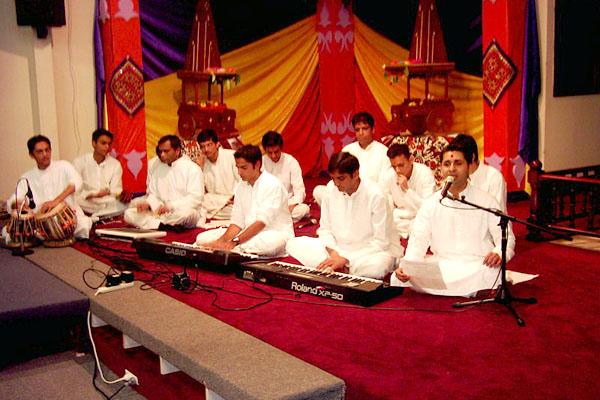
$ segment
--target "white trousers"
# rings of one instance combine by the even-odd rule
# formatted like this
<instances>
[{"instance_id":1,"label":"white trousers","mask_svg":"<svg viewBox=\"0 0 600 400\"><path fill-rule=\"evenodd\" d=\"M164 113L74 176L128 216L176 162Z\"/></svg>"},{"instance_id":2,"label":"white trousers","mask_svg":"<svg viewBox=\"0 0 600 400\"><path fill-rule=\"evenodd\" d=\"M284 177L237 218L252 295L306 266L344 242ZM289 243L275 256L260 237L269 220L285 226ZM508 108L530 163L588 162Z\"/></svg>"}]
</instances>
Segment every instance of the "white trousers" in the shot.
<instances>
[{"instance_id":1,"label":"white trousers","mask_svg":"<svg viewBox=\"0 0 600 400\"><path fill-rule=\"evenodd\" d=\"M313 190L313 197L315 202L320 206L321 206L322 200L325 194L326 189L326 185L317 185Z\"/></svg>"},{"instance_id":2,"label":"white trousers","mask_svg":"<svg viewBox=\"0 0 600 400\"><path fill-rule=\"evenodd\" d=\"M80 239L89 239L89 233L92 227L93 223L92 219L84 214L83 210L79 206L75 209L77 217L77 223L76 228L74 232L74 237Z\"/></svg>"},{"instance_id":3,"label":"white trousers","mask_svg":"<svg viewBox=\"0 0 600 400\"><path fill-rule=\"evenodd\" d=\"M287 239L287 236L279 232L273 231L261 231L249 240L235 247L235 249L245 253L250 253L270 257L284 256ZM222 227L219 228L208 230L197 235L196 241L196 245L202 245L216 240L224 234L227 228Z\"/></svg>"},{"instance_id":4,"label":"white trousers","mask_svg":"<svg viewBox=\"0 0 600 400\"><path fill-rule=\"evenodd\" d=\"M168 225L181 225L187 228L195 228L200 215L198 210L190 208L179 209L161 215L157 215L150 211L138 212L136 208L130 207L124 212L124 220L129 224L144 229L157 229L161 223Z\"/></svg>"},{"instance_id":5,"label":"white trousers","mask_svg":"<svg viewBox=\"0 0 600 400\"><path fill-rule=\"evenodd\" d=\"M287 243L286 249L290 256L294 257L303 265L310 268L315 268L323 261L327 259L329 255L324 244L317 238L302 236L290 239ZM348 266L349 274L377 279L382 279L387 273L392 271L394 267L394 258L386 252L376 252L362 255L353 259Z\"/></svg>"},{"instance_id":6,"label":"white trousers","mask_svg":"<svg viewBox=\"0 0 600 400\"><path fill-rule=\"evenodd\" d=\"M91 215L91 217L99 217L109 215L118 215L123 213L128 207L128 205L123 203L111 196L105 196L104 198L98 199L87 200L79 198L76 200L84 212Z\"/></svg>"},{"instance_id":7,"label":"white trousers","mask_svg":"<svg viewBox=\"0 0 600 400\"><path fill-rule=\"evenodd\" d=\"M299 221L310 214L310 208L307 204L301 203L295 206L292 210L291 214L293 222L297 222Z\"/></svg>"},{"instance_id":8,"label":"white trousers","mask_svg":"<svg viewBox=\"0 0 600 400\"><path fill-rule=\"evenodd\" d=\"M415 214L406 210L402 209L394 208L392 212L393 217L394 225L400 236L405 239L409 236L413 221L415 217Z\"/></svg>"}]
</instances>

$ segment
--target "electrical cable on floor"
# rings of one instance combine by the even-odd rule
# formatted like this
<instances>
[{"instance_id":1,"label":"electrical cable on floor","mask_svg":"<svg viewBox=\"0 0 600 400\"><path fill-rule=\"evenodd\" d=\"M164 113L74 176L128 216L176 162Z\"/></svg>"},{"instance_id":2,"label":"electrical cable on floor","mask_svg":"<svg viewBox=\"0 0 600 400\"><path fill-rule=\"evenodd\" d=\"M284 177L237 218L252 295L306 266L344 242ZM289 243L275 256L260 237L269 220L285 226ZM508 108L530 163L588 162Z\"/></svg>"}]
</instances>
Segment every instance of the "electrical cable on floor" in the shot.
<instances>
[{"instance_id":1,"label":"electrical cable on floor","mask_svg":"<svg viewBox=\"0 0 600 400\"><path fill-rule=\"evenodd\" d=\"M97 354L97 350L93 338L91 327L91 312L88 311L87 324L88 329L88 333L92 347L94 357L95 361L95 371L94 375L93 380L94 387L104 395L108 400L117 393L114 393L110 398L95 385L96 372L96 367L101 376L102 381L107 384L115 384L121 382L126 382L123 386L127 386L128 379L126 374L123 377L110 381L105 378L103 372L101 368L99 359ZM121 387L119 390L123 389Z\"/></svg>"}]
</instances>

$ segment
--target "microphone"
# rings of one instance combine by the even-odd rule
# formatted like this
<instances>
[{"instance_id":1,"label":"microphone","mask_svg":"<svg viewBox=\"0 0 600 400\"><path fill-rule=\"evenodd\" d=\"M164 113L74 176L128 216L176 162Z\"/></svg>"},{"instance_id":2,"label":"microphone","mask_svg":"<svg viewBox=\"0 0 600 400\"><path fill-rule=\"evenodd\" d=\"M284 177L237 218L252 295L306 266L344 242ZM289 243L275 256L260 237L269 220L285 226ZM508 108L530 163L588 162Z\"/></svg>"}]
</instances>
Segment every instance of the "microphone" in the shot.
<instances>
[{"instance_id":1,"label":"microphone","mask_svg":"<svg viewBox=\"0 0 600 400\"><path fill-rule=\"evenodd\" d=\"M448 176L445 181L442 189L441 192L442 199L446 197L451 186L454 181L454 177L452 176Z\"/></svg>"},{"instance_id":2,"label":"microphone","mask_svg":"<svg viewBox=\"0 0 600 400\"><path fill-rule=\"evenodd\" d=\"M28 200L29 206L31 209L35 209L37 207L33 198L33 194L31 188L27 179L25 179L27 184L27 191L26 196Z\"/></svg>"}]
</instances>

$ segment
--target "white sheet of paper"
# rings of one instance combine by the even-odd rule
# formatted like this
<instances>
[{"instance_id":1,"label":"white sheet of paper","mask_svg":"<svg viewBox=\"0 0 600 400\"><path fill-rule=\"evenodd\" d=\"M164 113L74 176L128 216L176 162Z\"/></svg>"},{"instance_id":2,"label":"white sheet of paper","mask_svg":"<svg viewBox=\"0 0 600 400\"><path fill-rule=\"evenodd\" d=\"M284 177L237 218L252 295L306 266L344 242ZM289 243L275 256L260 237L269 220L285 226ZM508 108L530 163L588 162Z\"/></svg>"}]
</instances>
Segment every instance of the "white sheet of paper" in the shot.
<instances>
[{"instance_id":1,"label":"white sheet of paper","mask_svg":"<svg viewBox=\"0 0 600 400\"><path fill-rule=\"evenodd\" d=\"M401 262L401 266L405 273L410 276L410 282L414 288L442 290L447 288L437 261L430 260L422 262L402 260Z\"/></svg>"},{"instance_id":2,"label":"white sheet of paper","mask_svg":"<svg viewBox=\"0 0 600 400\"><path fill-rule=\"evenodd\" d=\"M506 273L506 280L514 285L531 280L538 277L540 275L538 274L529 274L517 272L518 271L507 270Z\"/></svg>"}]
</instances>

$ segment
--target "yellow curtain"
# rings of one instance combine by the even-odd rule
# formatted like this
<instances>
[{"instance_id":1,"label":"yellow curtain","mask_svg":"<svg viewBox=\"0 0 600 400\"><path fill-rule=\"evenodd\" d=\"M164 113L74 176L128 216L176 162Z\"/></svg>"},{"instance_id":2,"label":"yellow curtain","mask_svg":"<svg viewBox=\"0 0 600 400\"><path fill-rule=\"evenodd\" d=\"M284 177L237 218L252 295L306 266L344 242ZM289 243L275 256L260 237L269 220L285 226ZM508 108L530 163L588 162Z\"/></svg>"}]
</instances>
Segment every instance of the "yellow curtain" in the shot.
<instances>
[{"instance_id":1,"label":"yellow curtain","mask_svg":"<svg viewBox=\"0 0 600 400\"><path fill-rule=\"evenodd\" d=\"M235 68L241 77L240 83L225 92L224 100L229 108L237 110L236 126L240 132L244 143L257 144L267 130L283 130L293 113L317 67L318 59L316 36L316 16L311 16L274 34L229 53L221 56L222 66ZM181 96L181 82L174 73L145 83L145 101L147 141L148 155L152 156L159 138L165 134L177 132L177 110Z\"/></svg>"},{"instance_id":2,"label":"yellow curtain","mask_svg":"<svg viewBox=\"0 0 600 400\"><path fill-rule=\"evenodd\" d=\"M406 97L406 77L400 77L397 83L391 84L389 79L385 79L383 65L388 64L393 60L402 61L408 59L409 52L371 29L355 16L355 57L359 68L380 107L385 114L387 119L391 121L391 105L396 104L401 104ZM458 72L452 72L449 78L449 96L455 105L453 132L469 133L475 137L482 149L483 131L483 117L482 78ZM411 96L424 98L424 81L416 79L411 82ZM430 81L430 92L437 97L442 97L444 92L443 80Z\"/></svg>"}]
</instances>

